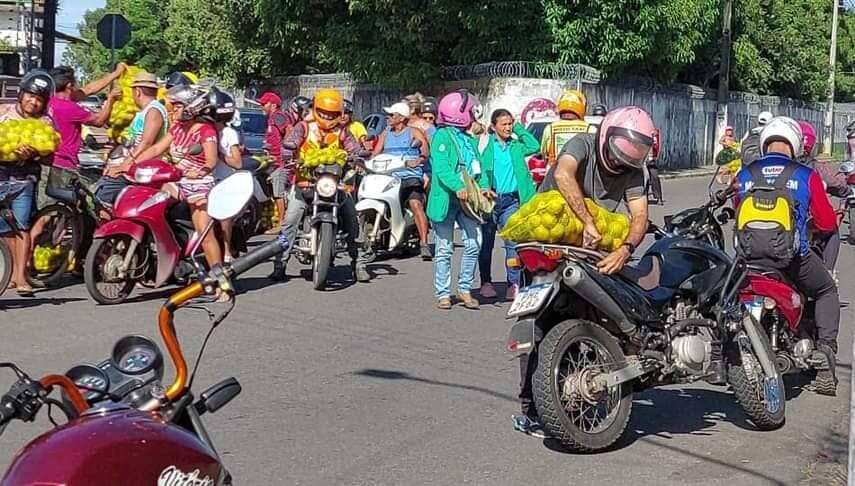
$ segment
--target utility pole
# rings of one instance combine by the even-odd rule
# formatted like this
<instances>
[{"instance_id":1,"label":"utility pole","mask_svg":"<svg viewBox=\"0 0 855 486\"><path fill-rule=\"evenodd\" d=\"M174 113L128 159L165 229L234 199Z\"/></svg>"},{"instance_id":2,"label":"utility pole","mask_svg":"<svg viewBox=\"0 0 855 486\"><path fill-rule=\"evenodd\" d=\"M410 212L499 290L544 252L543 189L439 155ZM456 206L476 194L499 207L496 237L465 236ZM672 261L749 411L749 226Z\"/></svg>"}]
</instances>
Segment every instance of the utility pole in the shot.
<instances>
[{"instance_id":1,"label":"utility pole","mask_svg":"<svg viewBox=\"0 0 855 486\"><path fill-rule=\"evenodd\" d=\"M832 0L833 4L831 38L830 46L829 65L830 69L828 87L828 96L825 117L825 134L823 146L823 154L827 155L831 155L834 136L833 131L834 98L835 94L835 81L836 59L839 6L840 0Z\"/></svg>"},{"instance_id":2,"label":"utility pole","mask_svg":"<svg viewBox=\"0 0 855 486\"><path fill-rule=\"evenodd\" d=\"M716 155L720 147L717 141L721 139L724 134L728 118L729 84L729 76L731 52L731 38L732 0L722 0L721 11L722 24L721 31L722 38L721 43L721 47L718 90L717 99L717 119L716 136L713 142L713 147L714 155Z\"/></svg>"}]
</instances>

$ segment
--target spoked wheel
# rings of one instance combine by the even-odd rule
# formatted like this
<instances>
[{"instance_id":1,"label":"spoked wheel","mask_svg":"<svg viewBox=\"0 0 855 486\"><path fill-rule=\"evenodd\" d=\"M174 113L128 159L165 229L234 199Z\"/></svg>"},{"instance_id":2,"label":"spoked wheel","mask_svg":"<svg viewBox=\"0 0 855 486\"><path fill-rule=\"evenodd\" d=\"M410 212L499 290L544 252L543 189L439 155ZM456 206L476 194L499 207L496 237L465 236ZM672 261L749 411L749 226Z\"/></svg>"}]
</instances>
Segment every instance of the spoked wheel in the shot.
<instances>
[{"instance_id":1,"label":"spoked wheel","mask_svg":"<svg viewBox=\"0 0 855 486\"><path fill-rule=\"evenodd\" d=\"M617 341L601 327L588 321L569 320L553 328L540 345L538 366L533 379L535 404L548 433L572 451L589 452L600 450L610 446L622 436L629 419L632 403L631 385L625 384L609 387L599 386L595 378L600 374L613 371L619 363L624 363L624 355Z\"/></svg>"},{"instance_id":2,"label":"spoked wheel","mask_svg":"<svg viewBox=\"0 0 855 486\"><path fill-rule=\"evenodd\" d=\"M752 349L748 346L741 350L734 350L739 359L732 359L728 366L728 381L732 388L737 401L752 423L760 430L774 430L784 425L786 403L784 393L784 383L782 375L778 373L777 378L768 379L764 372L756 355L759 352L767 353L769 357L774 358L771 345L764 331L760 329L760 337L765 349L759 350Z\"/></svg>"},{"instance_id":3,"label":"spoked wheel","mask_svg":"<svg viewBox=\"0 0 855 486\"><path fill-rule=\"evenodd\" d=\"M41 227L41 231L33 240L33 254L27 273L27 279L30 285L37 288L53 287L57 285L65 273L76 265L76 261L82 256L78 254L82 245L83 231L83 223L80 217L69 208L63 205L54 205L46 206L35 215L33 228Z\"/></svg>"},{"instance_id":4,"label":"spoked wheel","mask_svg":"<svg viewBox=\"0 0 855 486\"><path fill-rule=\"evenodd\" d=\"M8 287L12 273L12 257L10 249L4 241L0 241L0 295L2 295Z\"/></svg>"},{"instance_id":5,"label":"spoked wheel","mask_svg":"<svg viewBox=\"0 0 855 486\"><path fill-rule=\"evenodd\" d=\"M90 294L98 303L108 305L121 303L130 295L138 279L136 274L139 258L137 251L131 258L130 269L122 276L121 268L127 254L131 249L131 237L122 235L120 236L111 236L94 240L86 257L84 268L84 278L87 289Z\"/></svg>"}]
</instances>

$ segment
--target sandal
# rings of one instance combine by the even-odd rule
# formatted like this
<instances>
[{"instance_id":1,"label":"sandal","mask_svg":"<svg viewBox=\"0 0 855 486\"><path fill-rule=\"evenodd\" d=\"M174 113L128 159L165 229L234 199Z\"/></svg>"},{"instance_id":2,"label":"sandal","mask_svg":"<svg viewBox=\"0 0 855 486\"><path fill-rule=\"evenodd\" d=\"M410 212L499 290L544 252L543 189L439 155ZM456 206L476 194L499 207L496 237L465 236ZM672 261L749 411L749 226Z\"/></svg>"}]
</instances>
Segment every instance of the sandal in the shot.
<instances>
[{"instance_id":1,"label":"sandal","mask_svg":"<svg viewBox=\"0 0 855 486\"><path fill-rule=\"evenodd\" d=\"M22 297L34 297L34 289L28 285L16 285L15 288L18 295Z\"/></svg>"},{"instance_id":2,"label":"sandal","mask_svg":"<svg viewBox=\"0 0 855 486\"><path fill-rule=\"evenodd\" d=\"M447 297L444 297L437 300L437 308L443 310L449 310L452 308L452 304L451 299Z\"/></svg>"}]
</instances>

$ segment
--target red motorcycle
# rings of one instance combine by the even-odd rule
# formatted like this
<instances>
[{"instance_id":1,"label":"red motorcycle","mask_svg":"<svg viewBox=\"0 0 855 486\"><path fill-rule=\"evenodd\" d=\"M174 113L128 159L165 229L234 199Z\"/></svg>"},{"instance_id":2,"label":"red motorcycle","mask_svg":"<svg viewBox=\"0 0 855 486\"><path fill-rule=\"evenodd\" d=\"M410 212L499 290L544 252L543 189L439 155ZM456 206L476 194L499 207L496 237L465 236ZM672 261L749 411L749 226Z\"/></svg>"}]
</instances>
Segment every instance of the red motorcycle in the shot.
<instances>
[{"instance_id":1,"label":"red motorcycle","mask_svg":"<svg viewBox=\"0 0 855 486\"><path fill-rule=\"evenodd\" d=\"M196 257L202 238L195 230L191 220L189 207L162 190L165 184L180 181L182 175L174 165L158 160L151 160L134 165L127 175L135 184L123 189L113 205L112 219L95 230L93 242L85 259L84 278L88 292L99 304L117 304L125 301L138 282L155 289L174 279L180 283L197 273Z\"/></svg>"},{"instance_id":2,"label":"red motorcycle","mask_svg":"<svg viewBox=\"0 0 855 486\"><path fill-rule=\"evenodd\" d=\"M201 420L203 414L216 412L242 392L237 379L229 378L208 389L196 399L191 391L195 370L191 375L174 327L174 313L185 304L204 295L212 296L217 288L232 294L231 279L280 252L287 246L275 240L226 266L216 266L200 280L174 293L159 310L157 326L176 374L168 387L161 384L164 370L163 357L155 342L141 336L126 336L114 346L111 357L96 365L77 365L64 375L49 375L35 381L12 363L0 363L0 367L14 370L18 378L7 393L0 397L0 431L13 420L32 422L44 405L63 411L69 421L35 438L17 453L2 480L0 486L47 485L127 486L144 485L231 485L232 481ZM216 188L211 193L209 212L219 220L234 216L247 201L252 191L251 175L229 184L215 195ZM211 312L212 332L228 315L234 306L234 298L228 308L217 317ZM214 207L214 197L224 201L222 206ZM50 395L57 387L62 392L59 398ZM204 352L204 343L196 363Z\"/></svg>"}]
</instances>

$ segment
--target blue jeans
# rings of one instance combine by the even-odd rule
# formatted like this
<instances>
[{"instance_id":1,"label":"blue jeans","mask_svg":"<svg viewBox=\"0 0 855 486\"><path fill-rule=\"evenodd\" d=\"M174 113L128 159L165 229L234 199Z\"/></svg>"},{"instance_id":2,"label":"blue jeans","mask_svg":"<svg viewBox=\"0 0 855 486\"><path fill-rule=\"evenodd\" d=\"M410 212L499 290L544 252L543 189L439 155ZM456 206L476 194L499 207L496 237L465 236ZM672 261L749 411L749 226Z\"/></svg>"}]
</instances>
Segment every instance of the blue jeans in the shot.
<instances>
[{"instance_id":1,"label":"blue jeans","mask_svg":"<svg viewBox=\"0 0 855 486\"><path fill-rule=\"evenodd\" d=\"M454 252L454 226L456 221L464 235L464 248L460 266L457 289L458 293L470 293L474 279L481 241L480 223L464 215L453 194L445 221L433 223L435 236L434 277L435 294L437 299L450 297L452 257Z\"/></svg>"},{"instance_id":2,"label":"blue jeans","mask_svg":"<svg viewBox=\"0 0 855 486\"><path fill-rule=\"evenodd\" d=\"M9 203L8 206L11 210L16 228L12 228L5 219L0 218L0 234L28 230L30 226L33 210L34 203L35 183L30 181L23 190L16 195Z\"/></svg>"},{"instance_id":3,"label":"blue jeans","mask_svg":"<svg viewBox=\"0 0 855 486\"><path fill-rule=\"evenodd\" d=\"M500 194L497 199L493 214L493 218L482 226L483 242L479 256L479 268L481 284L492 283L491 269L492 253L497 231L503 229L509 219L520 207L518 193ZM515 242L504 241L507 285L518 285L520 281L520 270L507 266L507 260L516 257Z\"/></svg>"}]
</instances>

